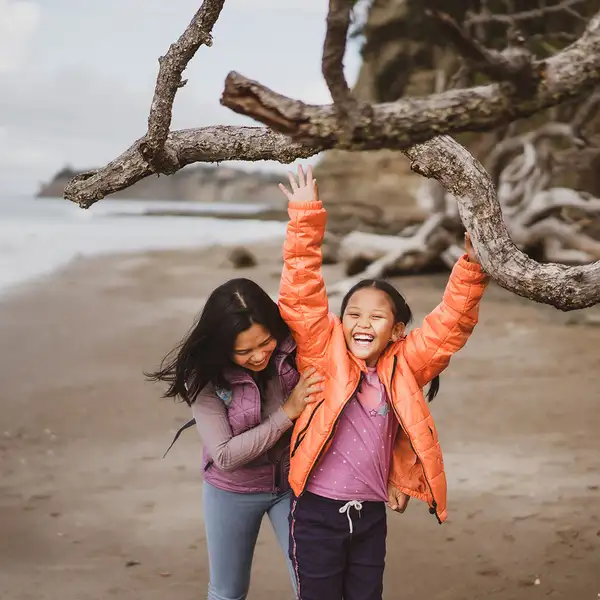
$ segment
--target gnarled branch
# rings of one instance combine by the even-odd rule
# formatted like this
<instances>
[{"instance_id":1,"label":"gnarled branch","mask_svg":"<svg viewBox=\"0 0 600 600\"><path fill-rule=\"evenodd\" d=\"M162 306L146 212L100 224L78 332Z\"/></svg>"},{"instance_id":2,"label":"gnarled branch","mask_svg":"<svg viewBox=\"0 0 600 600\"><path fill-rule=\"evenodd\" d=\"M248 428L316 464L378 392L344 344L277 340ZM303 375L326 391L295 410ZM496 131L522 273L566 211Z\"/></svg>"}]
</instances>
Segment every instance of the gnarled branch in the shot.
<instances>
[{"instance_id":1,"label":"gnarled branch","mask_svg":"<svg viewBox=\"0 0 600 600\"><path fill-rule=\"evenodd\" d=\"M525 48L514 44L502 52L487 48L468 34L454 19L447 14L440 11L428 10L428 14L435 19L443 33L471 65L495 81L511 81L523 96L534 92L541 79L544 63L534 62L532 54Z\"/></svg>"},{"instance_id":2,"label":"gnarled branch","mask_svg":"<svg viewBox=\"0 0 600 600\"><path fill-rule=\"evenodd\" d=\"M345 54L348 31L350 25L351 5L348 0L330 0L327 18L327 26L322 55L322 73L334 103L342 113L347 114L356 102L345 78L343 61Z\"/></svg>"},{"instance_id":3,"label":"gnarled branch","mask_svg":"<svg viewBox=\"0 0 600 600\"><path fill-rule=\"evenodd\" d=\"M532 70L542 74L542 81L533 93L521 96L515 86L507 82L496 83L466 89L450 90L423 98L405 98L393 103L383 103L372 106L372 115L366 116L364 125L344 147L355 150L388 149L402 149L440 134L485 130L531 115L539 111L582 95L600 82L600 12L591 19L581 38L563 51L544 61L532 61ZM338 145L343 134L332 105L314 106L286 97L233 71L227 77L221 103L238 113L252 117L300 142L332 148Z\"/></svg>"},{"instance_id":4,"label":"gnarled branch","mask_svg":"<svg viewBox=\"0 0 600 600\"><path fill-rule=\"evenodd\" d=\"M311 106L275 93L262 85L235 73L228 75L221 103L240 113L256 118L281 133L274 133L263 128L217 127L168 133L173 99L185 66L202 43L209 43L209 34L225 0L205 0L187 31L162 62L147 135L102 170L79 175L66 187L65 196L85 207L107 194L125 188L151 173L175 170L187 164L200 161L276 159L286 163L337 146L358 150L386 148L401 149L411 159L414 171L438 180L456 199L462 221L472 237L484 268L501 285L516 294L566 310L581 308L600 302L600 262L580 267L536 263L515 247L504 224L492 181L483 168L462 146L442 133L489 129L577 97L600 82L600 13L592 18L582 36L568 48L543 62L531 61L531 72L540 74L540 85L524 94L511 76L508 81L459 90L451 90L424 98L413 98L371 107L361 115L360 126L353 122L350 136L336 105ZM343 76L342 62L345 45L346 7L341 0L331 0L329 26L338 28L337 32L327 31L332 52L331 69L324 64L324 72L340 101L348 100L335 77ZM452 245L446 254L457 251Z\"/></svg>"},{"instance_id":5,"label":"gnarled branch","mask_svg":"<svg viewBox=\"0 0 600 600\"><path fill-rule=\"evenodd\" d=\"M499 23L507 26L511 26L519 22L542 19L547 15L571 11L578 5L582 5L587 0L565 0L555 5L543 6L539 8L508 14L486 13L469 15L464 25L469 26L493 23Z\"/></svg>"},{"instance_id":6,"label":"gnarled branch","mask_svg":"<svg viewBox=\"0 0 600 600\"><path fill-rule=\"evenodd\" d=\"M304 146L290 141L286 136L263 127L215 126L196 129L190 129L171 132L166 139L164 146L166 152L175 157L180 168L196 162L217 162L231 160L257 161L262 160L276 160L282 163L289 163L301 158L308 158L318 153L321 148ZM142 137L120 156L101 169L76 176L65 188L64 197L76 203L82 208L88 208L96 202L106 196L129 187L140 180L155 173L152 166L144 159L139 147L146 140Z\"/></svg>"},{"instance_id":7,"label":"gnarled branch","mask_svg":"<svg viewBox=\"0 0 600 600\"><path fill-rule=\"evenodd\" d=\"M407 269L415 265L431 262L442 251L446 249L449 243L444 243L449 236L444 231L438 236L441 240L441 245L437 239L435 244L430 244L429 240L440 226L445 218L443 211L432 214L412 235L406 237L388 236L381 236L359 232L354 232L348 235L342 242L340 252L344 253L346 246L355 255L361 240L370 241L374 239L387 248L365 270L357 275L340 281L333 285L328 287L329 294L336 294L345 295L356 283L365 278L379 278L385 275L386 271L394 266L401 266ZM400 261L404 261L403 265L396 265Z\"/></svg>"},{"instance_id":8,"label":"gnarled branch","mask_svg":"<svg viewBox=\"0 0 600 600\"><path fill-rule=\"evenodd\" d=\"M427 177L434 177L456 198L462 222L472 238L483 267L498 284L516 294L538 302L549 304L564 311L586 308L600 302L600 261L588 265L567 267L559 264L541 264L531 259L514 245L505 225L492 180L483 167L468 151L449 136L440 136L424 143L415 145L404 152L411 161L413 170Z\"/></svg>"},{"instance_id":9,"label":"gnarled branch","mask_svg":"<svg viewBox=\"0 0 600 600\"><path fill-rule=\"evenodd\" d=\"M169 148L165 146L171 125L173 104L177 90L185 85L186 81L182 80L182 73L201 45L212 46L211 32L221 12L225 0L205 0L178 41L171 45L167 53L159 59L159 71L154 95L148 120L148 132L146 138L138 144L139 150L155 172L170 174L180 169L177 155L169 152Z\"/></svg>"}]
</instances>

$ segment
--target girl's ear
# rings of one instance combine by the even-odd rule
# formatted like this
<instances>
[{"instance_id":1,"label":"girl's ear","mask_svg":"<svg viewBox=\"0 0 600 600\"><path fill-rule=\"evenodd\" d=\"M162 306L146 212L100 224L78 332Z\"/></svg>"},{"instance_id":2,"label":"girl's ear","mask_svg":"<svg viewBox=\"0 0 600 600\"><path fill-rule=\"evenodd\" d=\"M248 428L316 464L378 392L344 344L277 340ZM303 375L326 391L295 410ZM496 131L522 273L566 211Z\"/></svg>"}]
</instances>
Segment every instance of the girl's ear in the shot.
<instances>
[{"instance_id":1,"label":"girl's ear","mask_svg":"<svg viewBox=\"0 0 600 600\"><path fill-rule=\"evenodd\" d=\"M391 341L395 343L396 342L403 336L405 329L405 324L403 323L395 323L392 330Z\"/></svg>"}]
</instances>

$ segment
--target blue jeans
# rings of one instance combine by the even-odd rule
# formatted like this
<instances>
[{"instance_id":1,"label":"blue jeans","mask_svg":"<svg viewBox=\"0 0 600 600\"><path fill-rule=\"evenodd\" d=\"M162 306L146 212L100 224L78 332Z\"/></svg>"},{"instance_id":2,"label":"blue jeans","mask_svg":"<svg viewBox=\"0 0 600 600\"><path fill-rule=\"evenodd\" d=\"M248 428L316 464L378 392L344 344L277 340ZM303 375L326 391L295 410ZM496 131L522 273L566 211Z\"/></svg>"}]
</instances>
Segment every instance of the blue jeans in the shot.
<instances>
[{"instance_id":1,"label":"blue jeans","mask_svg":"<svg viewBox=\"0 0 600 600\"><path fill-rule=\"evenodd\" d=\"M244 600L248 594L254 551L264 514L268 515L287 562L295 592L296 580L293 569L288 557L289 535L290 492L280 494L266 493L237 493L221 490L205 482L203 486L204 516L209 562L209 577L208 600Z\"/></svg>"}]
</instances>

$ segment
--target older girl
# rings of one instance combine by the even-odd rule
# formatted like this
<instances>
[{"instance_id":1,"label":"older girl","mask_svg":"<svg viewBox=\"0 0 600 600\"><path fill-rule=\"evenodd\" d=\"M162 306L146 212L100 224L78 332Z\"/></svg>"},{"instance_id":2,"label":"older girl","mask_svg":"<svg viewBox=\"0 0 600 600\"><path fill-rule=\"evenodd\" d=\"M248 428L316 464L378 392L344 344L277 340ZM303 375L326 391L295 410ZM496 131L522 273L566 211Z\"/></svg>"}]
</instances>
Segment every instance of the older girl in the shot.
<instances>
[{"instance_id":1,"label":"older girl","mask_svg":"<svg viewBox=\"0 0 600 600\"><path fill-rule=\"evenodd\" d=\"M203 473L204 519L208 549L210 577L208 600L243 600L248 593L253 555L263 516L268 516L286 556L288 552L288 518L290 506L290 490L288 482L290 437L294 421L322 388L319 383L323 380L310 369L300 378L294 364L295 345L275 303L256 283L246 279L234 279L217 288L209 297L198 322L177 348L167 355L160 369L149 377L154 380L167 382L169 386L165 396L180 398L191 406L194 418L188 425L195 423L204 444Z\"/></svg>"}]
</instances>

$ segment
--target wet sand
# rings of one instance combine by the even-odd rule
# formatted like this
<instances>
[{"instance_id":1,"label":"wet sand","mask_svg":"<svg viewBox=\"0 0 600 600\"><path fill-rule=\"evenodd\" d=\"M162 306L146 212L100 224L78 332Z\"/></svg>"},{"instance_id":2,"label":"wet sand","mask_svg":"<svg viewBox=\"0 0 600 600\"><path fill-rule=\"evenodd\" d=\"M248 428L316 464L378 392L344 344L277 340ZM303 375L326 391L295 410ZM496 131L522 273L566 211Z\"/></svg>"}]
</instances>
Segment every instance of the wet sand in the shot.
<instances>
[{"instance_id":1,"label":"wet sand","mask_svg":"<svg viewBox=\"0 0 600 600\"><path fill-rule=\"evenodd\" d=\"M236 271L225 266L225 250L168 252L83 260L54 275L14 291L0 301L0 598L14 600L139 600L194 600L205 597L207 566L201 510L200 442L194 431L187 432L164 461L161 457L174 430L189 416L186 407L161 399L158 386L145 382L141 371L154 368L164 353L188 330L208 291L232 276L249 276L275 293L278 284L280 248L263 246L258 249L261 267ZM413 501L404 516L390 513L385 597L436 600L482 599L525 600L544 597L578 600L597 598L600 586L600 327L566 326L564 316L491 288L484 302L480 324L466 348L456 356L442 380L442 391L432 406L445 454L449 483L449 521L440 527L422 504ZM251 598L291 598L287 573L273 534L265 522L255 559ZM441 298L445 276L405 278L398 283L419 317ZM334 266L326 274L331 281L338 275Z\"/></svg>"}]
</instances>

